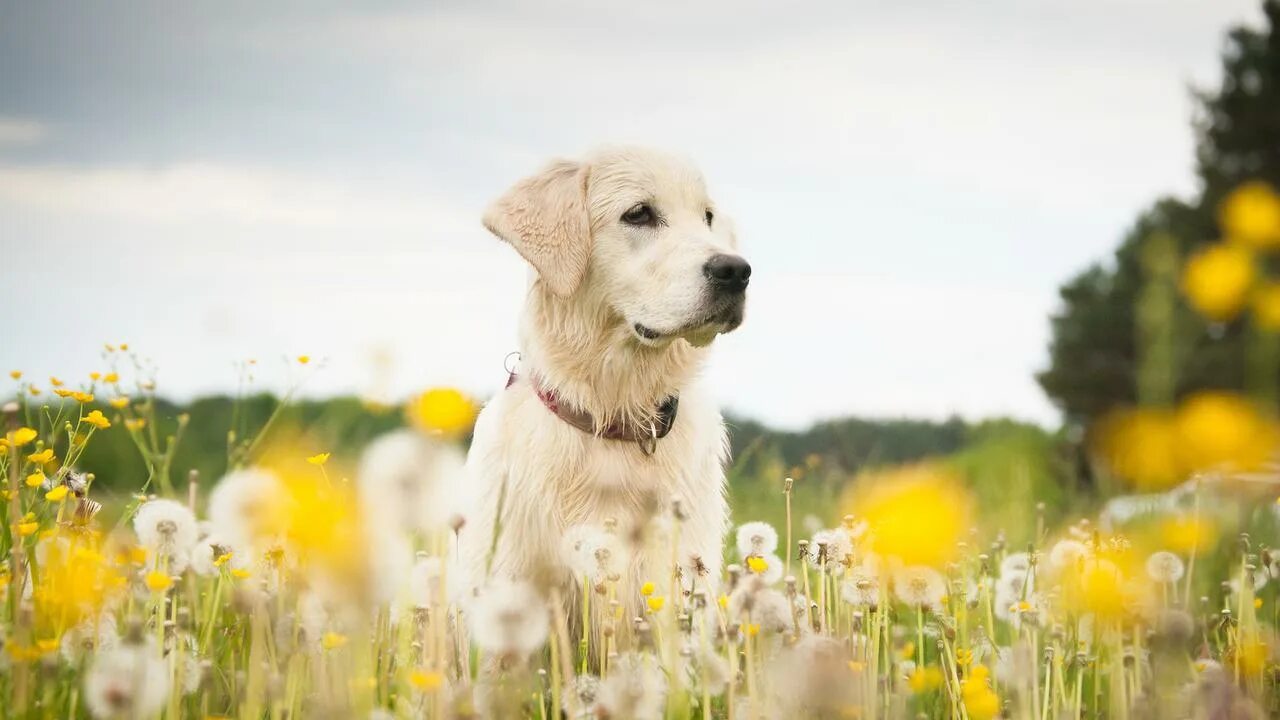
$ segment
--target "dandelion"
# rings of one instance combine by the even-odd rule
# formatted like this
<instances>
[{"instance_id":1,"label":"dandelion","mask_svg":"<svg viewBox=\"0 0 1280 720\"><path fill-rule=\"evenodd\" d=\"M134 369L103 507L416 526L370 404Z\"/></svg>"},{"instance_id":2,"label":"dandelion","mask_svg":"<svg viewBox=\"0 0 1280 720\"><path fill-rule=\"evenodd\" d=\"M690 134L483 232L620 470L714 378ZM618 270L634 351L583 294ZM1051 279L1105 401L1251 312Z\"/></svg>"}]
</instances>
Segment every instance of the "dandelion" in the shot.
<instances>
[{"instance_id":1,"label":"dandelion","mask_svg":"<svg viewBox=\"0 0 1280 720\"><path fill-rule=\"evenodd\" d=\"M860 509L870 528L872 549L880 555L896 557L906 564L938 567L953 559L960 536L968 528L970 501L954 474L938 466L925 464L864 476L859 483L860 490L852 504Z\"/></svg>"},{"instance_id":2,"label":"dandelion","mask_svg":"<svg viewBox=\"0 0 1280 720\"><path fill-rule=\"evenodd\" d=\"M288 498L284 485L275 474L258 468L233 471L223 477L214 487L209 498L208 508L210 524L236 548L252 548L276 537L285 530L281 515Z\"/></svg>"},{"instance_id":3,"label":"dandelion","mask_svg":"<svg viewBox=\"0 0 1280 720\"><path fill-rule=\"evenodd\" d=\"M937 608L946 594L947 588L945 577L935 569L924 566L909 566L897 571L894 575L894 592L902 602L914 607Z\"/></svg>"},{"instance_id":4,"label":"dandelion","mask_svg":"<svg viewBox=\"0 0 1280 720\"><path fill-rule=\"evenodd\" d=\"M19 380L22 376L23 373L19 370L11 370L8 375L14 380Z\"/></svg>"},{"instance_id":5,"label":"dandelion","mask_svg":"<svg viewBox=\"0 0 1280 720\"><path fill-rule=\"evenodd\" d=\"M444 677L442 673L417 669L409 673L408 680L411 686L420 692L429 693L434 692L442 686L444 681Z\"/></svg>"},{"instance_id":6,"label":"dandelion","mask_svg":"<svg viewBox=\"0 0 1280 720\"><path fill-rule=\"evenodd\" d=\"M746 558L745 565L752 574L760 576L762 580L768 584L772 584L780 580L784 569L784 565L781 559L774 554L762 556L751 556Z\"/></svg>"},{"instance_id":7,"label":"dandelion","mask_svg":"<svg viewBox=\"0 0 1280 720\"><path fill-rule=\"evenodd\" d=\"M195 517L186 505L167 499L153 499L140 506L134 518L133 527L140 543L151 552L158 567L165 567L169 572L180 573L186 569L198 539L198 531Z\"/></svg>"},{"instance_id":8,"label":"dandelion","mask_svg":"<svg viewBox=\"0 0 1280 720\"><path fill-rule=\"evenodd\" d=\"M45 495L45 499L51 502L60 502L64 500L68 494L69 490L66 485L58 485L58 486L49 491Z\"/></svg>"},{"instance_id":9,"label":"dandelion","mask_svg":"<svg viewBox=\"0 0 1280 720\"><path fill-rule=\"evenodd\" d=\"M1185 566L1182 560L1176 554L1166 551L1160 551L1149 555L1145 565L1148 576L1157 583L1171 583L1176 582L1184 576Z\"/></svg>"},{"instance_id":10,"label":"dandelion","mask_svg":"<svg viewBox=\"0 0 1280 720\"><path fill-rule=\"evenodd\" d=\"M1052 568L1059 570L1074 568L1080 560L1086 557L1089 553L1088 548L1084 543L1073 539L1064 539L1056 542L1049 553L1049 563Z\"/></svg>"},{"instance_id":11,"label":"dandelion","mask_svg":"<svg viewBox=\"0 0 1280 720\"><path fill-rule=\"evenodd\" d=\"M965 710L969 718L973 720L990 720L998 715L1000 708L999 698L988 684L989 671L983 664L972 667L970 674L961 683L961 695Z\"/></svg>"},{"instance_id":12,"label":"dandelion","mask_svg":"<svg viewBox=\"0 0 1280 720\"><path fill-rule=\"evenodd\" d=\"M849 534L844 528L823 529L814 533L809 545L810 551L810 561L816 566L821 566L825 560L828 570L838 573L844 569L845 564L851 560L853 552L853 543Z\"/></svg>"},{"instance_id":13,"label":"dandelion","mask_svg":"<svg viewBox=\"0 0 1280 720\"><path fill-rule=\"evenodd\" d=\"M83 417L83 420L98 429L106 429L110 427L111 423L103 414L100 410L94 410Z\"/></svg>"},{"instance_id":14,"label":"dandelion","mask_svg":"<svg viewBox=\"0 0 1280 720\"><path fill-rule=\"evenodd\" d=\"M760 556L776 552L778 541L778 535L775 529L767 523L758 521L742 524L738 529L736 535L736 545L741 557L746 558L753 555Z\"/></svg>"},{"instance_id":15,"label":"dandelion","mask_svg":"<svg viewBox=\"0 0 1280 720\"><path fill-rule=\"evenodd\" d=\"M154 593L159 594L168 590L173 585L173 579L168 573L156 570L147 573L144 578L145 585Z\"/></svg>"},{"instance_id":16,"label":"dandelion","mask_svg":"<svg viewBox=\"0 0 1280 720\"><path fill-rule=\"evenodd\" d=\"M641 595L645 597L651 596L655 591L655 587L654 583L650 581L647 581L642 584L640 591Z\"/></svg>"},{"instance_id":17,"label":"dandelion","mask_svg":"<svg viewBox=\"0 0 1280 720\"><path fill-rule=\"evenodd\" d=\"M943 674L937 666L915 667L908 677L908 686L913 693L919 694L931 691L941 686L943 681Z\"/></svg>"},{"instance_id":18,"label":"dandelion","mask_svg":"<svg viewBox=\"0 0 1280 720\"><path fill-rule=\"evenodd\" d=\"M319 453L306 458L306 462L312 465L318 466L322 466L326 464L330 457L330 453Z\"/></svg>"},{"instance_id":19,"label":"dandelion","mask_svg":"<svg viewBox=\"0 0 1280 720\"><path fill-rule=\"evenodd\" d=\"M879 574L867 563L854 567L841 584L841 596L848 604L871 607L878 605L880 601L880 583Z\"/></svg>"},{"instance_id":20,"label":"dandelion","mask_svg":"<svg viewBox=\"0 0 1280 720\"><path fill-rule=\"evenodd\" d=\"M586 578L597 583L605 580L615 573L619 574L628 564L626 546L616 534L594 525L576 525L567 530L561 545L563 563L579 578Z\"/></svg>"},{"instance_id":21,"label":"dandelion","mask_svg":"<svg viewBox=\"0 0 1280 720\"><path fill-rule=\"evenodd\" d=\"M170 678L167 664L150 641L137 640L96 653L85 676L84 699L91 714L96 718L147 717L157 714L169 693Z\"/></svg>"},{"instance_id":22,"label":"dandelion","mask_svg":"<svg viewBox=\"0 0 1280 720\"><path fill-rule=\"evenodd\" d=\"M601 682L597 692L597 703L600 716L614 718L627 718L635 720L659 720L665 714L667 685L666 676L655 657L638 653L625 653L612 662L609 675Z\"/></svg>"},{"instance_id":23,"label":"dandelion","mask_svg":"<svg viewBox=\"0 0 1280 720\"><path fill-rule=\"evenodd\" d=\"M1211 320L1222 322L1232 320L1245 305L1256 272L1252 255L1247 249L1235 245L1217 244L1200 251L1188 259L1183 270L1182 289L1190 304L1202 315Z\"/></svg>"},{"instance_id":24,"label":"dandelion","mask_svg":"<svg viewBox=\"0 0 1280 720\"><path fill-rule=\"evenodd\" d=\"M472 633L475 643L485 651L505 656L524 657L535 651L545 643L548 633L548 614L543 602L527 583L496 582L491 584L481 592L470 615Z\"/></svg>"},{"instance_id":25,"label":"dandelion","mask_svg":"<svg viewBox=\"0 0 1280 720\"><path fill-rule=\"evenodd\" d=\"M368 446L361 457L357 472L358 489L366 519L371 525L388 526L404 533L433 533L445 527L451 515L464 509L466 498L456 491L460 484L454 481L463 476L465 459L457 447L408 429L402 429L381 435Z\"/></svg>"},{"instance_id":26,"label":"dandelion","mask_svg":"<svg viewBox=\"0 0 1280 720\"><path fill-rule=\"evenodd\" d=\"M430 434L457 435L471 428L477 413L474 403L458 390L450 388L436 388L425 392L410 401L406 408L406 414L411 425Z\"/></svg>"},{"instance_id":27,"label":"dandelion","mask_svg":"<svg viewBox=\"0 0 1280 720\"><path fill-rule=\"evenodd\" d=\"M1223 470L1228 471L1246 471L1256 469L1274 453L1277 447L1277 430L1250 402L1233 394L1221 392L1202 392L1191 396L1180 405L1177 414L1178 442L1180 454L1191 471Z\"/></svg>"},{"instance_id":28,"label":"dandelion","mask_svg":"<svg viewBox=\"0 0 1280 720\"><path fill-rule=\"evenodd\" d=\"M1237 186L1222 202L1218 209L1218 218L1220 225L1228 240L1254 249L1265 249L1280 245L1280 198L1266 182L1250 181Z\"/></svg>"},{"instance_id":29,"label":"dandelion","mask_svg":"<svg viewBox=\"0 0 1280 720\"><path fill-rule=\"evenodd\" d=\"M309 355L300 355L296 357L298 364L304 365L309 364L311 359Z\"/></svg>"},{"instance_id":30,"label":"dandelion","mask_svg":"<svg viewBox=\"0 0 1280 720\"><path fill-rule=\"evenodd\" d=\"M665 596L655 596L646 597L646 604L650 612L657 612L663 609L665 602Z\"/></svg>"},{"instance_id":31,"label":"dandelion","mask_svg":"<svg viewBox=\"0 0 1280 720\"><path fill-rule=\"evenodd\" d=\"M325 650L333 650L341 648L347 645L348 641L348 637L342 634L332 631L328 631L323 634L321 638L321 647Z\"/></svg>"}]
</instances>

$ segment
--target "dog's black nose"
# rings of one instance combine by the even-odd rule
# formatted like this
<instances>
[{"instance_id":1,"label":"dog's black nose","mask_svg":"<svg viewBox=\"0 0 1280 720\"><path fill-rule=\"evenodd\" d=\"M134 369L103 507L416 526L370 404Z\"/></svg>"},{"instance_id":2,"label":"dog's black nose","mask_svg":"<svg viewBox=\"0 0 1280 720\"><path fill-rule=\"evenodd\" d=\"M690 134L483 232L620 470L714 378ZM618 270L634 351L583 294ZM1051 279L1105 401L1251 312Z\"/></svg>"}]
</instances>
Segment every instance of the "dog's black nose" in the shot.
<instances>
[{"instance_id":1,"label":"dog's black nose","mask_svg":"<svg viewBox=\"0 0 1280 720\"><path fill-rule=\"evenodd\" d=\"M741 292L747 287L751 273L751 268L745 259L736 255L718 254L711 257L703 266L704 274L715 288L727 291Z\"/></svg>"}]
</instances>

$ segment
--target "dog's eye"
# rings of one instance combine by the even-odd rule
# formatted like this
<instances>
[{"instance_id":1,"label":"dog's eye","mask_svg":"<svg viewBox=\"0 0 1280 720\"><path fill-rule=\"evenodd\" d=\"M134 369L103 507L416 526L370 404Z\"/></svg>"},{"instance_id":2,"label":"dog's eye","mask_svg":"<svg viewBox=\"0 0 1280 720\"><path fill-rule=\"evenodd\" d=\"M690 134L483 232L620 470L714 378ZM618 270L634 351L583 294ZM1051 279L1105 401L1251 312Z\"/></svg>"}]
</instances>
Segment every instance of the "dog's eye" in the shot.
<instances>
[{"instance_id":1,"label":"dog's eye","mask_svg":"<svg viewBox=\"0 0 1280 720\"><path fill-rule=\"evenodd\" d=\"M711 227L714 219L714 213L709 209L705 211L705 221L709 228Z\"/></svg>"},{"instance_id":2,"label":"dog's eye","mask_svg":"<svg viewBox=\"0 0 1280 720\"><path fill-rule=\"evenodd\" d=\"M642 203L634 206L624 213L621 217L622 221L628 224L636 226L654 226L657 222L657 218L656 214L650 205Z\"/></svg>"}]
</instances>

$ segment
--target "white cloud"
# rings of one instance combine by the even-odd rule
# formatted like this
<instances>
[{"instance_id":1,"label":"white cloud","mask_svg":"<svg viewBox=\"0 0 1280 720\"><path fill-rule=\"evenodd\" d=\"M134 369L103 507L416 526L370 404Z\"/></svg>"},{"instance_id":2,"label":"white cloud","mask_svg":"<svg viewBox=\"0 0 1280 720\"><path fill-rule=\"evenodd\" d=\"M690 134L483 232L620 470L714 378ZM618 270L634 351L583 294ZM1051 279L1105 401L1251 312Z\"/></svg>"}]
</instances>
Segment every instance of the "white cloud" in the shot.
<instances>
[{"instance_id":1,"label":"white cloud","mask_svg":"<svg viewBox=\"0 0 1280 720\"><path fill-rule=\"evenodd\" d=\"M47 126L35 120L7 117L0 116L0 148L8 147L23 147L37 144L46 138L48 134Z\"/></svg>"}]
</instances>

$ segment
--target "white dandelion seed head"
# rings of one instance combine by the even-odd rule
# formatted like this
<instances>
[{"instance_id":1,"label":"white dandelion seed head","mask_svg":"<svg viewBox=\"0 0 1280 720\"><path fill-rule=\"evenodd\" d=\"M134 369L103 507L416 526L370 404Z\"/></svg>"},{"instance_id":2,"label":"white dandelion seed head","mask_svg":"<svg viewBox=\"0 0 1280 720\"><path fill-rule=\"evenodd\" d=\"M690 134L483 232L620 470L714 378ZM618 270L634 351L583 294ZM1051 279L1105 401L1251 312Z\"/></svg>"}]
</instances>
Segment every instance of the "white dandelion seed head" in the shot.
<instances>
[{"instance_id":1,"label":"white dandelion seed head","mask_svg":"<svg viewBox=\"0 0 1280 720\"><path fill-rule=\"evenodd\" d=\"M775 529L766 522L754 521L739 526L736 535L736 544L740 557L744 558L754 555L759 556L776 553L778 544L778 535Z\"/></svg>"},{"instance_id":2,"label":"white dandelion seed head","mask_svg":"<svg viewBox=\"0 0 1280 720\"><path fill-rule=\"evenodd\" d=\"M751 622L758 624L763 632L781 633L794 630L796 623L792 613L792 605L781 592L771 589L766 589L758 594L750 615ZM805 624L801 624L802 630Z\"/></svg>"},{"instance_id":3,"label":"white dandelion seed head","mask_svg":"<svg viewBox=\"0 0 1280 720\"><path fill-rule=\"evenodd\" d=\"M1050 566L1054 569L1060 571L1074 569L1080 560L1089 556L1089 548L1082 542L1075 539L1064 539L1057 542L1050 551L1048 558Z\"/></svg>"},{"instance_id":4,"label":"white dandelion seed head","mask_svg":"<svg viewBox=\"0 0 1280 720\"><path fill-rule=\"evenodd\" d=\"M893 581L895 593L901 601L911 606L933 608L938 606L947 593L947 585L945 577L937 570L924 566L909 566L900 569L894 575Z\"/></svg>"},{"instance_id":5,"label":"white dandelion seed head","mask_svg":"<svg viewBox=\"0 0 1280 720\"><path fill-rule=\"evenodd\" d=\"M1001 575L1008 575L1017 574L1026 575L1031 566L1031 558L1029 553L1021 552L1008 554L1001 563L1000 572Z\"/></svg>"},{"instance_id":6,"label":"white dandelion seed head","mask_svg":"<svg viewBox=\"0 0 1280 720\"><path fill-rule=\"evenodd\" d=\"M428 533L444 529L452 515L461 508L457 491L466 484L453 481L465 474L465 459L459 449L451 443L428 437L412 429L406 428L386 433L375 439L362 454L357 472L358 486L362 506L368 519L383 525L390 525L404 533L423 532Z\"/></svg>"},{"instance_id":7,"label":"white dandelion seed head","mask_svg":"<svg viewBox=\"0 0 1280 720\"><path fill-rule=\"evenodd\" d=\"M700 690L705 688L708 695L714 697L723 694L732 680L732 671L728 662L723 655L706 646L702 646L693 650L694 662L685 665L688 676L688 685Z\"/></svg>"},{"instance_id":8,"label":"white dandelion seed head","mask_svg":"<svg viewBox=\"0 0 1280 720\"><path fill-rule=\"evenodd\" d=\"M1031 574L1013 573L1009 574L1002 574L995 582L995 591L997 595L1002 594L1015 599L1020 600L1034 592L1035 588L1035 576Z\"/></svg>"},{"instance_id":9,"label":"white dandelion seed head","mask_svg":"<svg viewBox=\"0 0 1280 720\"><path fill-rule=\"evenodd\" d=\"M119 646L118 626L115 616L112 612L104 612L94 617L87 618L63 634L60 643L60 653L66 662L74 664L87 653L102 653Z\"/></svg>"},{"instance_id":10,"label":"white dandelion seed head","mask_svg":"<svg viewBox=\"0 0 1280 720\"><path fill-rule=\"evenodd\" d=\"M190 552L198 540L198 528L195 516L186 505L170 499L154 499L141 504L134 517L133 527L141 545L148 549L157 563L164 559L169 560L168 570L179 574L186 567Z\"/></svg>"},{"instance_id":11,"label":"white dandelion seed head","mask_svg":"<svg viewBox=\"0 0 1280 720\"><path fill-rule=\"evenodd\" d=\"M1182 578L1185 572L1185 565L1180 557L1172 552L1164 551L1157 551L1149 556L1145 564L1146 572L1151 579L1158 583L1173 583Z\"/></svg>"},{"instance_id":12,"label":"white dandelion seed head","mask_svg":"<svg viewBox=\"0 0 1280 720\"><path fill-rule=\"evenodd\" d=\"M491 583L481 590L473 605L470 617L473 640L486 652L523 657L542 647L547 638L549 629L547 606L528 583L496 581Z\"/></svg>"},{"instance_id":13,"label":"white dandelion seed head","mask_svg":"<svg viewBox=\"0 0 1280 720\"><path fill-rule=\"evenodd\" d=\"M738 582L733 591L729 594L726 607L730 624L743 621L752 616L758 600L770 587L760 576L750 575Z\"/></svg>"},{"instance_id":14,"label":"white dandelion seed head","mask_svg":"<svg viewBox=\"0 0 1280 720\"><path fill-rule=\"evenodd\" d=\"M95 654L84 679L84 700L92 716L96 718L147 717L158 713L168 696L170 680L167 664L156 648L153 638L137 643L125 643Z\"/></svg>"},{"instance_id":15,"label":"white dandelion seed head","mask_svg":"<svg viewBox=\"0 0 1280 720\"><path fill-rule=\"evenodd\" d=\"M408 584L409 600L413 607L422 608L435 607L442 602L448 603L448 590L446 583L445 569L442 560L437 557L419 557L412 567Z\"/></svg>"},{"instance_id":16,"label":"white dandelion seed head","mask_svg":"<svg viewBox=\"0 0 1280 720\"><path fill-rule=\"evenodd\" d=\"M880 575L864 564L853 567L841 584L841 597L848 604L861 606L874 606L880 604Z\"/></svg>"},{"instance_id":17,"label":"white dandelion seed head","mask_svg":"<svg viewBox=\"0 0 1280 720\"><path fill-rule=\"evenodd\" d=\"M277 515L287 502L287 490L275 474L261 468L249 468L231 472L219 480L210 493L208 508L212 531L218 533L234 546L244 548L256 548L273 540L269 535L276 525Z\"/></svg>"},{"instance_id":18,"label":"white dandelion seed head","mask_svg":"<svg viewBox=\"0 0 1280 720\"><path fill-rule=\"evenodd\" d=\"M606 579L612 574L622 574L627 568L630 562L627 546L618 535L599 526L585 524L572 526L566 531L561 544L561 560L573 573L577 578L588 578L593 582L600 582Z\"/></svg>"},{"instance_id":19,"label":"white dandelion seed head","mask_svg":"<svg viewBox=\"0 0 1280 720\"><path fill-rule=\"evenodd\" d=\"M816 566L820 565L821 561L825 558L829 571L839 565L846 564L852 560L853 542L845 528L834 528L819 531L813 534L809 547L809 561Z\"/></svg>"},{"instance_id":20,"label":"white dandelion seed head","mask_svg":"<svg viewBox=\"0 0 1280 720\"><path fill-rule=\"evenodd\" d=\"M231 541L218 531L214 530L200 538L195 544L190 554L190 567L197 574L203 576L212 576L219 573L220 567L216 564L219 559L229 554L231 556L223 561L225 568L247 570L252 564L250 553L233 545Z\"/></svg>"},{"instance_id":21,"label":"white dandelion seed head","mask_svg":"<svg viewBox=\"0 0 1280 720\"><path fill-rule=\"evenodd\" d=\"M600 684L597 694L597 707L604 717L626 720L660 720L665 712L667 685L666 676L657 658L647 654L629 652L621 655L611 663L609 674Z\"/></svg>"}]
</instances>

